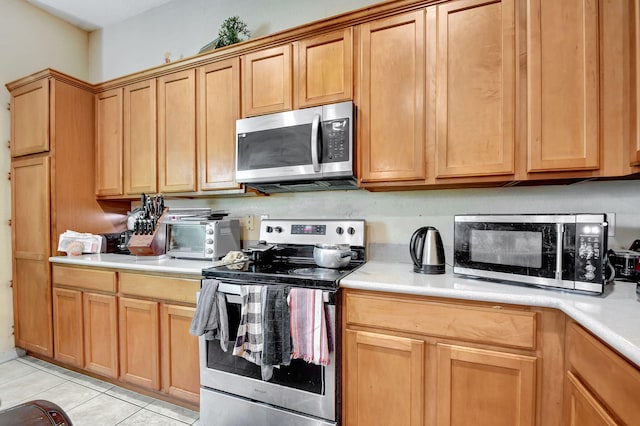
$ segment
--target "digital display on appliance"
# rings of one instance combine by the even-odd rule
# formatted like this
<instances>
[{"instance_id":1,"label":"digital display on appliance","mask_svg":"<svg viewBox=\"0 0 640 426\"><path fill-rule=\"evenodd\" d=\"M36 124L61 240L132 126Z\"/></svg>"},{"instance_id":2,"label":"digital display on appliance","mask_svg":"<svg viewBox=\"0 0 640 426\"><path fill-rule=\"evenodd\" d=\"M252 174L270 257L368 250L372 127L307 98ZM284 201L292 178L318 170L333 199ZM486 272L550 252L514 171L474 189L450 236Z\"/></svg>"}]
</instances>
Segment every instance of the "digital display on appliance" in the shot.
<instances>
[{"instance_id":1,"label":"digital display on appliance","mask_svg":"<svg viewBox=\"0 0 640 426\"><path fill-rule=\"evenodd\" d=\"M542 268L542 233L529 231L509 231L487 230L471 230L470 250L471 260L473 262L536 268Z\"/></svg>"},{"instance_id":2,"label":"digital display on appliance","mask_svg":"<svg viewBox=\"0 0 640 426\"><path fill-rule=\"evenodd\" d=\"M291 234L314 235L326 235L326 225L316 225L298 224L296 225L292 225L291 230Z\"/></svg>"}]
</instances>

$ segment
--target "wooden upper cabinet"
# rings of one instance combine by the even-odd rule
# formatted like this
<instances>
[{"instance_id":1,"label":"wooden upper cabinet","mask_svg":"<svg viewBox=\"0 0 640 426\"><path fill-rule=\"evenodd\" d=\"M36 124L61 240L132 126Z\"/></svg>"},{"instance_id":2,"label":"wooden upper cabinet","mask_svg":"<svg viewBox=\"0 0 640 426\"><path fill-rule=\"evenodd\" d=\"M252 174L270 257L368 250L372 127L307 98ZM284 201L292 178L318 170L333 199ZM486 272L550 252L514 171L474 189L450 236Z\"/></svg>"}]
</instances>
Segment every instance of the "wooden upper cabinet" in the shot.
<instances>
[{"instance_id":1,"label":"wooden upper cabinet","mask_svg":"<svg viewBox=\"0 0 640 426\"><path fill-rule=\"evenodd\" d=\"M352 28L332 32L315 37L304 39L294 43L294 107L299 108L348 100L352 99L353 85L353 65Z\"/></svg>"},{"instance_id":2,"label":"wooden upper cabinet","mask_svg":"<svg viewBox=\"0 0 640 426\"><path fill-rule=\"evenodd\" d=\"M598 169L600 162L599 109L598 0L527 0L527 99L528 103L527 172L590 170Z\"/></svg>"},{"instance_id":3,"label":"wooden upper cabinet","mask_svg":"<svg viewBox=\"0 0 640 426\"><path fill-rule=\"evenodd\" d=\"M635 17L634 21L635 25L635 78L636 94L635 109L636 115L635 119L636 123L636 128L635 137L633 141L631 158L632 160L632 165L636 166L640 166L640 5L636 2L634 7L635 13Z\"/></svg>"},{"instance_id":4,"label":"wooden upper cabinet","mask_svg":"<svg viewBox=\"0 0 640 426\"><path fill-rule=\"evenodd\" d=\"M126 86L124 92L123 138L124 148L123 158L124 180L124 194L129 195L136 195L142 193L153 193L157 191L156 181L157 177L157 161L156 148L157 144L156 131L156 80L154 79Z\"/></svg>"},{"instance_id":5,"label":"wooden upper cabinet","mask_svg":"<svg viewBox=\"0 0 640 426\"><path fill-rule=\"evenodd\" d=\"M420 10L362 24L360 48L361 63L359 96L360 102L358 119L359 133L358 145L361 164L361 178L362 182L424 180L426 168L425 151L425 12Z\"/></svg>"},{"instance_id":6,"label":"wooden upper cabinet","mask_svg":"<svg viewBox=\"0 0 640 426\"><path fill-rule=\"evenodd\" d=\"M292 106L292 65L291 44L267 49L251 53L242 56L242 95L243 99L242 110L244 117L290 110Z\"/></svg>"},{"instance_id":7,"label":"wooden upper cabinet","mask_svg":"<svg viewBox=\"0 0 640 426\"><path fill-rule=\"evenodd\" d=\"M436 401L438 426L460 426L474 424L482 425L521 426L534 426L536 405L536 357L438 343L436 348L437 360L437 389Z\"/></svg>"},{"instance_id":8,"label":"wooden upper cabinet","mask_svg":"<svg viewBox=\"0 0 640 426\"><path fill-rule=\"evenodd\" d=\"M49 84L49 79L43 79L25 85L11 92L11 156L14 157L48 151L50 146L49 133L49 107L50 103Z\"/></svg>"},{"instance_id":9,"label":"wooden upper cabinet","mask_svg":"<svg viewBox=\"0 0 640 426\"><path fill-rule=\"evenodd\" d=\"M240 65L238 57L214 63L199 68L198 127L198 134L199 190L207 190L237 188L240 186L235 182L235 122L240 116Z\"/></svg>"},{"instance_id":10,"label":"wooden upper cabinet","mask_svg":"<svg viewBox=\"0 0 640 426\"><path fill-rule=\"evenodd\" d=\"M96 95L95 109L96 113L95 124L95 144L96 196L114 196L123 194L122 164L123 152L122 125L122 89L118 88L100 93Z\"/></svg>"},{"instance_id":11,"label":"wooden upper cabinet","mask_svg":"<svg viewBox=\"0 0 640 426\"><path fill-rule=\"evenodd\" d=\"M515 122L515 78L516 74L515 27L515 15L514 0L456 0L437 6L436 132L436 178L514 174Z\"/></svg>"},{"instance_id":12,"label":"wooden upper cabinet","mask_svg":"<svg viewBox=\"0 0 640 426\"><path fill-rule=\"evenodd\" d=\"M195 69L190 69L185 71L178 72L158 78L157 108L158 114L158 192L188 192L196 190L196 101L195 82L196 78Z\"/></svg>"}]
</instances>

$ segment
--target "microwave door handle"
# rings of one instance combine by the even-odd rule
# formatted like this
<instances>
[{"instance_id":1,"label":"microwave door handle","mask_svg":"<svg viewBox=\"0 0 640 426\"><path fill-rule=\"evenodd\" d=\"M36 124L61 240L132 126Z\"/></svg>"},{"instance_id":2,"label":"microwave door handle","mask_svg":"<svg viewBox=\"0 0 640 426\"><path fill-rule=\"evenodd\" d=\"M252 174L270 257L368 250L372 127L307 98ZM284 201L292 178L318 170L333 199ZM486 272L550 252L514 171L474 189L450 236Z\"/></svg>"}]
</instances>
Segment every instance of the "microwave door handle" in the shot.
<instances>
[{"instance_id":1,"label":"microwave door handle","mask_svg":"<svg viewBox=\"0 0 640 426\"><path fill-rule=\"evenodd\" d=\"M555 270L555 279L559 281L562 280L563 262L563 254L564 246L563 248L564 236L564 225L560 223L556 223L557 243L556 263Z\"/></svg>"},{"instance_id":2,"label":"microwave door handle","mask_svg":"<svg viewBox=\"0 0 640 426\"><path fill-rule=\"evenodd\" d=\"M319 127L321 118L320 114L315 114L312 122L311 139L311 153L313 168L313 172L318 173L321 171L319 159Z\"/></svg>"}]
</instances>

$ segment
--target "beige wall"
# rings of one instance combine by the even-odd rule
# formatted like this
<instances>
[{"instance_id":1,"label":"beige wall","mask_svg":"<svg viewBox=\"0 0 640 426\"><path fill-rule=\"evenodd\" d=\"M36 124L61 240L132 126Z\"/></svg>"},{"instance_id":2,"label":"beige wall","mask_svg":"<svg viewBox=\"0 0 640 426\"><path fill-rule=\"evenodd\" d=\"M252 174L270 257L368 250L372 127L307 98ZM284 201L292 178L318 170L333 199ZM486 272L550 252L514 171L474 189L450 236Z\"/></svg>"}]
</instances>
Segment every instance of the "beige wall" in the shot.
<instances>
[{"instance_id":1,"label":"beige wall","mask_svg":"<svg viewBox=\"0 0 640 426\"><path fill-rule=\"evenodd\" d=\"M10 182L5 178L10 169L10 157L6 144L10 137L10 113L6 107L10 99L4 84L43 69L50 67L82 79L88 79L88 37L87 33L52 16L32 6L24 0L0 0L0 168L0 360L13 349L14 343L12 332L13 319L12 304L12 294L9 284L11 277L11 238L10 229L7 224L10 217Z\"/></svg>"}]
</instances>

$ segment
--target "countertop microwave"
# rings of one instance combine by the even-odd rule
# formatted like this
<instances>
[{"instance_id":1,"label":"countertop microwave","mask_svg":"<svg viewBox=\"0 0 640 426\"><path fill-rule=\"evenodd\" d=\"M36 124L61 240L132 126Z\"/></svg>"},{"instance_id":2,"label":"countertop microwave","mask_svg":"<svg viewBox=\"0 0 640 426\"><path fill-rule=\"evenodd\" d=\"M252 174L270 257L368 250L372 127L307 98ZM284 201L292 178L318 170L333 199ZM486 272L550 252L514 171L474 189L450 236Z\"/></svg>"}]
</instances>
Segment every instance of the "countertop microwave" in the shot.
<instances>
[{"instance_id":1,"label":"countertop microwave","mask_svg":"<svg viewBox=\"0 0 640 426\"><path fill-rule=\"evenodd\" d=\"M456 215L454 219L454 273L473 277L595 293L603 293L609 271L607 251L608 226L605 214L496 214L492 215Z\"/></svg>"},{"instance_id":2,"label":"countertop microwave","mask_svg":"<svg viewBox=\"0 0 640 426\"><path fill-rule=\"evenodd\" d=\"M267 193L276 192L331 189L356 189L356 183L354 176L354 144L353 140L354 118L354 107L351 101L236 120L236 181Z\"/></svg>"}]
</instances>

